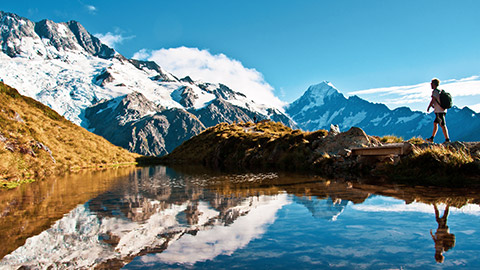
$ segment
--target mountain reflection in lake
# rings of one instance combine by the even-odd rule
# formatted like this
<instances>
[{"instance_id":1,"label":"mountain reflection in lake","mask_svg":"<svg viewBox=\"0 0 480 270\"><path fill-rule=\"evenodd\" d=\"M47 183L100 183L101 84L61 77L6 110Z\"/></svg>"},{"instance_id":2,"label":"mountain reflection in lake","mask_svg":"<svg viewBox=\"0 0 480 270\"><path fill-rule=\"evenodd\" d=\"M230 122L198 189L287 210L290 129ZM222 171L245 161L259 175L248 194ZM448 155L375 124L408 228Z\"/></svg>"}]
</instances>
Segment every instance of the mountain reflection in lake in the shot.
<instances>
[{"instance_id":1,"label":"mountain reflection in lake","mask_svg":"<svg viewBox=\"0 0 480 270\"><path fill-rule=\"evenodd\" d=\"M477 191L381 186L327 180L315 177L284 175L272 173L227 175L200 173L193 171L182 172L159 166L108 175L98 174L89 177L47 181L33 184L18 190L0 192L0 238L5 245L2 249L0 268L15 269L20 267L49 268L157 269L170 268L328 268L350 269L369 268L391 269L408 268L480 268L480 263L476 259L480 249L478 225L480 218L479 196Z\"/></svg>"}]
</instances>

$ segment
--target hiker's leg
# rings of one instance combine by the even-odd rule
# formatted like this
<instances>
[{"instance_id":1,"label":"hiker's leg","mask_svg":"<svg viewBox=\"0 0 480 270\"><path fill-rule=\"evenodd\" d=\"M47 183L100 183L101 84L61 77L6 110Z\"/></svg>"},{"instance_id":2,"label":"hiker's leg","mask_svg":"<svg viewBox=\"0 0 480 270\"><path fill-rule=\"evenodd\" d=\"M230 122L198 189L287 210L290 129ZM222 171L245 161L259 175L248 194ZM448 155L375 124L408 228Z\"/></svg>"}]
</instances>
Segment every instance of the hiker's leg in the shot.
<instances>
[{"instance_id":1,"label":"hiker's leg","mask_svg":"<svg viewBox=\"0 0 480 270\"><path fill-rule=\"evenodd\" d=\"M448 139L449 141L449 136L447 127L448 126L444 125L442 126L441 126L444 136L446 140Z\"/></svg>"},{"instance_id":2,"label":"hiker's leg","mask_svg":"<svg viewBox=\"0 0 480 270\"><path fill-rule=\"evenodd\" d=\"M434 138L435 137L438 130L438 123L434 122L434 125L432 134L432 138Z\"/></svg>"},{"instance_id":3,"label":"hiker's leg","mask_svg":"<svg viewBox=\"0 0 480 270\"><path fill-rule=\"evenodd\" d=\"M439 115L439 119L438 124L441 126L442 130L443 133L446 140L447 141L449 141L449 136L445 118L446 114L444 113L440 114Z\"/></svg>"}]
</instances>

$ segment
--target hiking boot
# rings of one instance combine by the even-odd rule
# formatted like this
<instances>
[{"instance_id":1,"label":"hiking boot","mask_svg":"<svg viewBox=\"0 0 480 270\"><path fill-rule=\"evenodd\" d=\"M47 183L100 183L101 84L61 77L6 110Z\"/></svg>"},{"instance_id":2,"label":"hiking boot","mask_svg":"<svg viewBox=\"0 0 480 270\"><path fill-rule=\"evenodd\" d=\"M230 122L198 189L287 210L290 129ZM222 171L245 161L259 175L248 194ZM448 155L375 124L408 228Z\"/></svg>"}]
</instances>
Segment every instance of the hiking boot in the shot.
<instances>
[{"instance_id":1,"label":"hiking boot","mask_svg":"<svg viewBox=\"0 0 480 270\"><path fill-rule=\"evenodd\" d=\"M444 143L450 143L450 139L447 138Z\"/></svg>"},{"instance_id":2,"label":"hiking boot","mask_svg":"<svg viewBox=\"0 0 480 270\"><path fill-rule=\"evenodd\" d=\"M426 139L427 142L433 143L434 137L429 137L431 138Z\"/></svg>"}]
</instances>

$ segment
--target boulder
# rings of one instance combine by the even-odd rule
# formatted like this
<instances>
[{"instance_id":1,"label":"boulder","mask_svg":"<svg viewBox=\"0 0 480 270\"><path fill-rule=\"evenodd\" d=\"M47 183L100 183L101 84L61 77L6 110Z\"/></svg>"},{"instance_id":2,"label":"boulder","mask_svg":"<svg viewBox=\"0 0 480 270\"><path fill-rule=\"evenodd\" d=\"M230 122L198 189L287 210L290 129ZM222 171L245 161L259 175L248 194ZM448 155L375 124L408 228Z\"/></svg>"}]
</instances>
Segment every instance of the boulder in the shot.
<instances>
[{"instance_id":1,"label":"boulder","mask_svg":"<svg viewBox=\"0 0 480 270\"><path fill-rule=\"evenodd\" d=\"M351 127L348 131L340 133L333 135L333 133L329 133L329 136L323 137L325 138L320 138L317 142L315 151L318 153L326 153L332 155L346 154L347 150L356 147L362 147L373 146L368 135L361 129L356 127Z\"/></svg>"}]
</instances>

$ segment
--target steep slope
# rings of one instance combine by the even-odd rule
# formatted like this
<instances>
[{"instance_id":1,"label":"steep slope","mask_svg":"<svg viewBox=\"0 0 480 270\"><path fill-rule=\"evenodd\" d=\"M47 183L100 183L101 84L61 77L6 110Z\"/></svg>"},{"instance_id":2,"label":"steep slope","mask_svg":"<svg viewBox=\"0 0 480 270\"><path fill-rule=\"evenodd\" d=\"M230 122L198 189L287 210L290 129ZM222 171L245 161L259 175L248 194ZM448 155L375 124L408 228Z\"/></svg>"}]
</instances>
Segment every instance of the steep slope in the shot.
<instances>
[{"instance_id":1,"label":"steep slope","mask_svg":"<svg viewBox=\"0 0 480 270\"><path fill-rule=\"evenodd\" d=\"M308 130L327 129L332 124L338 124L341 130L347 130L353 126L362 128L367 134L379 136L390 135L402 136L406 139L419 136L426 138L431 136L433 125L433 115L411 110L405 107L392 110L382 104L377 104L366 101L356 96L345 98L330 82L324 82L311 86L301 97L289 105L286 111L298 124L303 129ZM450 136L453 140L472 141L480 141L480 134L476 131L480 130L480 115L466 107L462 109L454 107L447 112L447 125L449 129ZM443 136L440 131L436 138L436 142L443 142Z\"/></svg>"},{"instance_id":2,"label":"steep slope","mask_svg":"<svg viewBox=\"0 0 480 270\"><path fill-rule=\"evenodd\" d=\"M253 121L254 116L258 119L273 119L294 127L294 122L279 109L256 103L244 95L221 84L194 81L189 77L180 79L166 71L154 62L128 59L102 43L77 22L57 23L47 20L35 23L12 13L0 12L1 37L0 42L2 50L0 54L0 77L8 84L21 90L23 94L33 98L49 106L74 123L90 129L118 145L143 154L161 155L169 151L185 139L181 136L166 136L165 126L180 126L169 121L173 119L197 116L197 119L184 120L183 128L176 131L191 135L198 134L198 120L206 127L215 125L222 121L231 123L237 121ZM164 111L169 110L172 117L164 119L158 129L156 125L146 124L152 122L146 118L142 119L143 123L121 123L119 132L114 131L109 122L97 117L90 119L94 114L85 115L86 108L107 102L111 104L134 92L141 93L149 102L162 107ZM139 135L129 136L130 141L118 142L120 134L135 133L140 127L136 124L149 126L149 134L157 134L150 140L139 139ZM131 111L125 110L122 118L136 118L128 115Z\"/></svg>"},{"instance_id":3,"label":"steep slope","mask_svg":"<svg viewBox=\"0 0 480 270\"><path fill-rule=\"evenodd\" d=\"M100 136L91 133L67 120L48 107L28 97L20 95L17 90L0 82L0 181L5 187L23 180L31 179L39 179L45 176L80 168L104 166L123 163L134 163L139 155L131 153L119 147L113 145Z\"/></svg>"}]
</instances>

